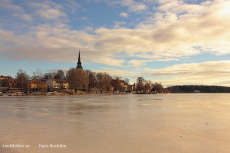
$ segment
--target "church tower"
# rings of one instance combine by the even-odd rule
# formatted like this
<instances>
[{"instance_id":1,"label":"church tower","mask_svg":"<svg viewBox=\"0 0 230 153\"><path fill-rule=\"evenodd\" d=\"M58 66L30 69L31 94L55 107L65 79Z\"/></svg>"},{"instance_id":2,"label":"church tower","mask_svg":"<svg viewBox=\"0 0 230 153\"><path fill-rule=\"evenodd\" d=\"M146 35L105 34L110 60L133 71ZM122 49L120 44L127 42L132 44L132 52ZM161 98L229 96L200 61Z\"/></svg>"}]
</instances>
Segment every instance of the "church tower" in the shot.
<instances>
[{"instance_id":1,"label":"church tower","mask_svg":"<svg viewBox=\"0 0 230 153\"><path fill-rule=\"evenodd\" d=\"M80 50L79 49L79 52L78 58L77 67L75 68L79 68L83 69L81 65Z\"/></svg>"}]
</instances>

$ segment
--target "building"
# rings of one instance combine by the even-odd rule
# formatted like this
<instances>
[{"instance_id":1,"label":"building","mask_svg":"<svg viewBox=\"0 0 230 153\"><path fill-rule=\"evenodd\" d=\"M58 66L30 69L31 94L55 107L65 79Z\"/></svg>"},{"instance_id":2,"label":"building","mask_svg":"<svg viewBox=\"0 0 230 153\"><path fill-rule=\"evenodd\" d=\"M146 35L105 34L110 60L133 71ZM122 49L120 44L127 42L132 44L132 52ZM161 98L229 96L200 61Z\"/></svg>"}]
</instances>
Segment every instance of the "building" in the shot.
<instances>
[{"instance_id":1,"label":"building","mask_svg":"<svg viewBox=\"0 0 230 153\"><path fill-rule=\"evenodd\" d=\"M35 79L31 80L27 80L22 82L23 86L22 85L22 90L26 92L46 92L47 90L47 84L43 81L39 79Z\"/></svg>"},{"instance_id":2,"label":"building","mask_svg":"<svg viewBox=\"0 0 230 153\"><path fill-rule=\"evenodd\" d=\"M66 91L69 87L69 83L65 80L51 78L49 79L48 79L45 81L47 85L48 89L48 91Z\"/></svg>"},{"instance_id":3,"label":"building","mask_svg":"<svg viewBox=\"0 0 230 153\"><path fill-rule=\"evenodd\" d=\"M80 51L79 49L79 52L77 65L76 69L77 68L83 69L82 65L81 64Z\"/></svg>"},{"instance_id":4,"label":"building","mask_svg":"<svg viewBox=\"0 0 230 153\"><path fill-rule=\"evenodd\" d=\"M16 86L17 82L15 79L10 76L5 76L1 75L0 78L0 87L5 87L12 88Z\"/></svg>"},{"instance_id":5,"label":"building","mask_svg":"<svg viewBox=\"0 0 230 153\"><path fill-rule=\"evenodd\" d=\"M135 89L135 82L133 85L129 85L128 87L128 91L134 91Z\"/></svg>"},{"instance_id":6,"label":"building","mask_svg":"<svg viewBox=\"0 0 230 153\"><path fill-rule=\"evenodd\" d=\"M123 80L113 79L111 80L112 90L115 91L120 92L124 92L128 91L128 83L127 83Z\"/></svg>"},{"instance_id":7,"label":"building","mask_svg":"<svg viewBox=\"0 0 230 153\"><path fill-rule=\"evenodd\" d=\"M122 92L126 92L128 89L128 83L127 83L123 80L120 81L121 89Z\"/></svg>"}]
</instances>

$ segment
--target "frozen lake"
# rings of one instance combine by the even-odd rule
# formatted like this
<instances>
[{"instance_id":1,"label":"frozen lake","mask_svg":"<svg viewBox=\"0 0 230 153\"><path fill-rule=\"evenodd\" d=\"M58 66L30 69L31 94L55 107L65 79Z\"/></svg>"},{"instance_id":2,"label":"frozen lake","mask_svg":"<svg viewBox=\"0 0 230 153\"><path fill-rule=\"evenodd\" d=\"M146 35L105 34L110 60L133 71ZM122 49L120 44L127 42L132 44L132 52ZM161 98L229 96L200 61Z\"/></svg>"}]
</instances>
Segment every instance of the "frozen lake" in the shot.
<instances>
[{"instance_id":1,"label":"frozen lake","mask_svg":"<svg viewBox=\"0 0 230 153\"><path fill-rule=\"evenodd\" d=\"M190 153L201 152L218 153L228 153L230 149L230 94L159 94L155 95L103 95L75 96L52 96L30 97L0 97L0 153L39 153L43 152L52 153L151 153L177 153L181 152Z\"/></svg>"}]
</instances>

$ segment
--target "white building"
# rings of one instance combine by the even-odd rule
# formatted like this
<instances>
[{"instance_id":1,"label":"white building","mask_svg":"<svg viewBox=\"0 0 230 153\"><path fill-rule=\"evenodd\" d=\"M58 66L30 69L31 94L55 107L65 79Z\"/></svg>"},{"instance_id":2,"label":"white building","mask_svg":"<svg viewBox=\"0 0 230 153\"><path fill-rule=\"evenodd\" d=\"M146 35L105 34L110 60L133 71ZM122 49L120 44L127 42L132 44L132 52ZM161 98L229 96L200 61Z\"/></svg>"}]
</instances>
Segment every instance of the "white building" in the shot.
<instances>
[{"instance_id":1,"label":"white building","mask_svg":"<svg viewBox=\"0 0 230 153\"><path fill-rule=\"evenodd\" d=\"M51 78L47 80L46 79L46 83L48 87L48 91L63 91L68 89L69 88L69 84L66 80L56 79Z\"/></svg>"}]
</instances>

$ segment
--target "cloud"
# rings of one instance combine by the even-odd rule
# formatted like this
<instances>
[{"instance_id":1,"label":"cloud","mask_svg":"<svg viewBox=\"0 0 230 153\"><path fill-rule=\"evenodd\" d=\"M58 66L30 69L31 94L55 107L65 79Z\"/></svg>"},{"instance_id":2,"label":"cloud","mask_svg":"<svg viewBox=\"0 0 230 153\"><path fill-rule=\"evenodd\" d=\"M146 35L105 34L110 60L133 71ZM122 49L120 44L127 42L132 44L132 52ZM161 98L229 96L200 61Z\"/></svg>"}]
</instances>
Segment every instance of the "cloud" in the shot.
<instances>
[{"instance_id":1,"label":"cloud","mask_svg":"<svg viewBox=\"0 0 230 153\"><path fill-rule=\"evenodd\" d=\"M67 17L67 14L62 11L63 7L60 5L54 2L49 1L45 0L41 1L43 2L27 2L26 4L30 7L34 8L35 9L34 13L38 15L41 19L48 20L59 20L59 18L63 17ZM68 4L70 3L65 3Z\"/></svg>"},{"instance_id":2,"label":"cloud","mask_svg":"<svg viewBox=\"0 0 230 153\"><path fill-rule=\"evenodd\" d=\"M57 20L61 17L66 17L67 15L63 12L57 9L49 9L45 10L38 10L34 12L39 15L42 19L50 19Z\"/></svg>"},{"instance_id":3,"label":"cloud","mask_svg":"<svg viewBox=\"0 0 230 153\"><path fill-rule=\"evenodd\" d=\"M139 12L143 11L147 9L147 7L144 3L138 2L136 2L132 0L122 0L113 2L115 4L119 4L123 6L127 6L128 7L128 11L131 12Z\"/></svg>"},{"instance_id":4,"label":"cloud","mask_svg":"<svg viewBox=\"0 0 230 153\"><path fill-rule=\"evenodd\" d=\"M80 18L84 21L87 21L90 20L86 17L82 17Z\"/></svg>"},{"instance_id":5,"label":"cloud","mask_svg":"<svg viewBox=\"0 0 230 153\"><path fill-rule=\"evenodd\" d=\"M7 54L7 50L8 52L7 48L5 51L4 48L9 46L7 44L15 43L15 45L18 41L19 43L17 44L21 45L21 44L18 39L19 37L16 35L11 31L4 30L0 29L0 43L1 41L0 45L2 45L0 52L0 54L3 53Z\"/></svg>"},{"instance_id":6,"label":"cloud","mask_svg":"<svg viewBox=\"0 0 230 153\"><path fill-rule=\"evenodd\" d=\"M92 70L95 72L106 72L112 76L116 75L129 78L131 79L131 82L136 80L137 77L144 76L145 80L150 80L154 83L157 82L161 82L164 87L176 85L217 85L228 86L229 84L229 78L225 76L230 76L230 61L209 61L211 62L195 63L190 63L178 64L159 69L143 68L145 69L131 69L133 70L128 69L124 70L122 69L118 69L102 67L101 70Z\"/></svg>"},{"instance_id":7,"label":"cloud","mask_svg":"<svg viewBox=\"0 0 230 153\"><path fill-rule=\"evenodd\" d=\"M136 71L132 71L117 69L102 67L101 70L92 70L97 73L101 72L105 72L112 76L117 76L126 77L130 78L134 76L134 77L139 73L134 72Z\"/></svg>"},{"instance_id":8,"label":"cloud","mask_svg":"<svg viewBox=\"0 0 230 153\"><path fill-rule=\"evenodd\" d=\"M82 6L75 2L76 1L70 0L66 0L67 3L65 3L66 8L72 12L70 13L73 13L78 9L82 7Z\"/></svg>"},{"instance_id":9,"label":"cloud","mask_svg":"<svg viewBox=\"0 0 230 153\"><path fill-rule=\"evenodd\" d=\"M128 18L128 14L123 12L119 14L121 17Z\"/></svg>"},{"instance_id":10,"label":"cloud","mask_svg":"<svg viewBox=\"0 0 230 153\"><path fill-rule=\"evenodd\" d=\"M135 3L129 7L128 11L133 12L137 12L142 11L147 9L147 6L141 3Z\"/></svg>"},{"instance_id":11,"label":"cloud","mask_svg":"<svg viewBox=\"0 0 230 153\"><path fill-rule=\"evenodd\" d=\"M133 59L135 60L131 60L127 62L128 64L128 66L133 67L138 67L143 66L148 62L150 62L150 60L139 60Z\"/></svg>"},{"instance_id":12,"label":"cloud","mask_svg":"<svg viewBox=\"0 0 230 153\"><path fill-rule=\"evenodd\" d=\"M144 19L131 30L120 26L126 22L116 22L113 29L102 27L98 28L92 27L87 30L74 30L59 18L67 18L67 14L63 13L63 7L55 3L48 1L44 1L44 3L27 3L33 10L47 22L38 24L28 25L25 33L18 35L14 31L0 30L0 37L2 50L0 52L2 56L12 59L20 60L24 58L26 59L55 61L72 62L76 62L75 54L79 47L92 57L87 56L84 58L90 62L100 63L116 66L125 67L126 63L124 59L128 58L140 60L146 61L150 60L155 61L160 61L179 60L194 55L200 54L203 52L209 52L217 55L230 54L230 22L225 22L230 20L228 8L230 8L230 1L216 0L196 5L189 5L184 2L172 1L165 1L159 4L158 12L152 12L152 14ZM127 1L117 1L124 6L130 6L138 3L131 0ZM174 7L164 6L171 2L175 3ZM45 20L55 20L55 23L51 23ZM129 65L134 65L131 60ZM60 58L64 54L66 58ZM116 57L120 54L123 54L123 56ZM41 55L34 54L35 51Z\"/></svg>"},{"instance_id":13,"label":"cloud","mask_svg":"<svg viewBox=\"0 0 230 153\"><path fill-rule=\"evenodd\" d=\"M13 16L18 18L24 21L32 21L33 20L31 16L27 14L14 14Z\"/></svg>"},{"instance_id":14,"label":"cloud","mask_svg":"<svg viewBox=\"0 0 230 153\"><path fill-rule=\"evenodd\" d=\"M114 24L113 28L117 29L122 28L121 25L123 25L127 23L125 22L117 22L117 20ZM123 27L123 28L124 28L125 27Z\"/></svg>"},{"instance_id":15,"label":"cloud","mask_svg":"<svg viewBox=\"0 0 230 153\"><path fill-rule=\"evenodd\" d=\"M161 81L163 85L167 86L174 85L223 85L227 85L229 84L224 84L224 82L228 82L229 80L226 76L230 76L230 61L212 61L208 62L198 63L194 63L186 64L188 63L169 66L165 68L159 69L154 69L146 68L144 69L145 71L144 75L150 77L154 78L156 79L152 81Z\"/></svg>"},{"instance_id":16,"label":"cloud","mask_svg":"<svg viewBox=\"0 0 230 153\"><path fill-rule=\"evenodd\" d=\"M1 3L4 4L8 4L12 3L12 0L0 0Z\"/></svg>"},{"instance_id":17,"label":"cloud","mask_svg":"<svg viewBox=\"0 0 230 153\"><path fill-rule=\"evenodd\" d=\"M26 4L30 7L32 7L36 9L48 9L52 8L56 9L60 9L64 8L60 5L54 2L46 0L41 0L41 2L26 2Z\"/></svg>"},{"instance_id":18,"label":"cloud","mask_svg":"<svg viewBox=\"0 0 230 153\"><path fill-rule=\"evenodd\" d=\"M49 5L45 3L33 2L26 2L26 4L30 7L32 7L36 9L49 9L52 7L50 6Z\"/></svg>"},{"instance_id":19,"label":"cloud","mask_svg":"<svg viewBox=\"0 0 230 153\"><path fill-rule=\"evenodd\" d=\"M25 13L25 11L22 7L15 5L11 4L11 1L7 2L8 1L3 1L1 5L0 3L0 9L5 10L10 10L12 14L12 12L16 12L19 13L17 12L24 13Z\"/></svg>"},{"instance_id":20,"label":"cloud","mask_svg":"<svg viewBox=\"0 0 230 153\"><path fill-rule=\"evenodd\" d=\"M139 29L147 29L149 30L154 29L153 34L153 40L161 44L168 46L174 46L179 47L186 46L191 49L195 51L197 47L201 47L202 51L210 51L214 52L218 54L228 53L230 52L226 50L226 46L229 46L228 40L230 32L227 28L230 25L224 21L230 20L229 11L225 11L230 7L230 3L226 1L215 1L208 3L203 3L200 5L190 5L183 3L178 3L172 8L162 9L162 5L158 8L166 12L158 13L154 14L154 17L147 18L145 22L140 23L136 28ZM224 45L224 48L220 47Z\"/></svg>"}]
</instances>

